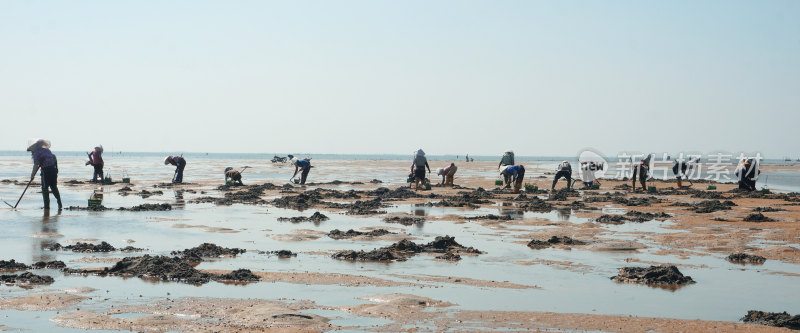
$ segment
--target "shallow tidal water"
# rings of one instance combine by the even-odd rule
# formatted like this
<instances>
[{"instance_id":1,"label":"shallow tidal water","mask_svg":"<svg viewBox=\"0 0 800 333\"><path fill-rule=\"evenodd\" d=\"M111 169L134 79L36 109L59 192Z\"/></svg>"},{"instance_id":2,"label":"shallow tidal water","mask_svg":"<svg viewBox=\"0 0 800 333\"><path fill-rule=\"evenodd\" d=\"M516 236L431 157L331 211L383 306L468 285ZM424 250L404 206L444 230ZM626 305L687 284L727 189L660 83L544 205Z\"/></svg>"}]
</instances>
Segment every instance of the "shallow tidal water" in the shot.
<instances>
[{"instance_id":1,"label":"shallow tidal water","mask_svg":"<svg viewBox=\"0 0 800 333\"><path fill-rule=\"evenodd\" d=\"M764 265L745 266L729 263L720 255L696 255L685 259L675 256L654 254L659 248L643 239L642 234L685 232L671 228L670 220L603 226L607 231L600 238L640 240L647 248L636 251L598 251L556 248L533 250L526 246L528 233L551 227L544 225L514 225L499 229L477 223L449 221L448 216L510 215L518 220L545 219L557 223L593 223L573 210L545 213L518 212L513 206L498 205L476 209L430 207L401 203L385 209L387 213L416 215L429 218L425 223L408 226L383 222L379 216L349 216L337 211L319 210L331 219L320 223L277 222L278 217L307 216L318 210L297 211L266 205L222 205L190 203L195 198L206 195L221 196L214 188L222 182L221 170L232 161L209 159L203 167L189 162L184 181L199 183L190 187L195 193L169 188L152 188L152 184L169 181L173 170L153 162L129 161L124 169L142 171L132 176L135 190L160 190L164 193L144 199L137 195L120 196L119 186L60 186L65 206L84 206L93 189L103 190L105 207L129 207L144 203L172 203L172 212L83 211L43 212L38 188L30 188L17 210L0 208L2 259L28 263L61 259L71 268L92 268L114 265L106 262L83 262L84 257L117 258L147 254L162 255L207 243L249 249L235 258L221 258L202 262L197 269L246 269L261 271L339 273L368 276L397 281L416 282L408 276L426 275L508 282L539 287L527 289L491 288L425 281L426 287L356 287L262 282L236 285L213 282L200 286L174 282L157 282L135 278L66 275L57 270L29 270L56 278L53 284L26 289L0 284L0 297L12 297L48 290L90 287L98 289L86 295L93 298L69 308L104 310L111 304L128 305L178 298L182 296L311 300L329 306L364 303L358 298L374 294L407 293L454 303L456 309L560 312L735 321L752 309L800 314L800 266L769 259ZM379 227L406 234L417 243L426 243L438 236L451 235L464 246L472 246L487 253L477 256L462 255L461 262L433 261L433 255L419 254L405 261L388 263L339 261L328 254L340 250L367 250L390 245L391 241L334 240L324 234L330 231ZM644 266L644 262L672 263L698 283L672 290L612 282L609 278L622 266ZM377 177L390 189L403 184L405 167L397 164L366 175L361 162L321 161L313 171L309 181L324 182L336 180L365 182ZM56 311L1 310L0 323L8 327L41 331L68 332L74 329L57 327L49 320ZM285 183L294 168L268 165L265 161L237 160L235 164L255 166L245 172L245 184ZM77 241L105 241L116 247L132 246L147 249L140 253L78 253L46 250L52 243L71 244ZM369 327L382 324L386 320L360 317L338 311L308 310L331 319L333 324ZM23 180L30 167L25 160L7 158L0 161L5 177L20 171L14 179ZM82 161L62 161L63 179L89 179L90 167L81 169ZM0 198L12 202L24 186L0 183ZM305 229L319 238L292 242L280 237ZM258 251L275 251L284 249L299 253L296 257L282 258ZM324 187L343 191L361 186L350 184ZM573 266L551 265L544 261L577 263ZM473 174L489 173L483 170L473 170ZM641 262L628 263L629 257Z\"/></svg>"}]
</instances>

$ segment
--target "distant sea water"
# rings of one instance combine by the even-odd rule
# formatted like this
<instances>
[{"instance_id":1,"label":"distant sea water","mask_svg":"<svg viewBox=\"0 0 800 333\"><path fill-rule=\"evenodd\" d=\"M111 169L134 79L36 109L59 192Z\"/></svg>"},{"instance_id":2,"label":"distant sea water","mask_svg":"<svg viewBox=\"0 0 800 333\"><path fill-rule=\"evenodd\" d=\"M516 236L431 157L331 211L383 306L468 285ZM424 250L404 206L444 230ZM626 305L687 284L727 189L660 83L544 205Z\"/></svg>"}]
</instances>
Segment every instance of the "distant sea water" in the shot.
<instances>
[{"instance_id":1,"label":"distant sea water","mask_svg":"<svg viewBox=\"0 0 800 333\"><path fill-rule=\"evenodd\" d=\"M800 192L800 172L782 171L762 173L758 181L759 188L766 186L771 189L787 192ZM296 157L303 158L308 157L318 160L393 161L399 161L406 160L410 162L413 157L411 153L407 154L325 154L293 153ZM182 155L191 161L214 160L264 160L266 164L275 155L285 157L288 153L207 153L189 152ZM576 156L515 156L517 164L535 164L546 169L550 168L555 169L558 164L564 160L570 161L575 169L578 164ZM163 160L168 154L182 154L179 152L131 152L105 151L104 156L108 158L119 159L134 159ZM671 171L672 161L661 161L657 159L654 178L661 179L674 179ZM0 161L18 160L30 156L30 153L23 151L0 151ZM76 151L62 151L54 150L59 160L70 159L86 159L86 152ZM431 161L446 161L465 162L466 155L425 155ZM617 170L614 164L618 162L618 157L605 157L610 164L610 168L606 173L606 178L611 178L615 175L628 170ZM469 155L475 161L500 161L501 155L492 156L484 155ZM760 162L764 165L787 165L783 159L772 159L766 158ZM722 179L721 182L733 182L733 173L736 163L734 158L724 169L729 170L730 180ZM8 170L0 170L0 177L12 177L19 176ZM701 178L709 177L708 168L704 168L701 174ZM707 159L703 158L702 163L708 163Z\"/></svg>"}]
</instances>

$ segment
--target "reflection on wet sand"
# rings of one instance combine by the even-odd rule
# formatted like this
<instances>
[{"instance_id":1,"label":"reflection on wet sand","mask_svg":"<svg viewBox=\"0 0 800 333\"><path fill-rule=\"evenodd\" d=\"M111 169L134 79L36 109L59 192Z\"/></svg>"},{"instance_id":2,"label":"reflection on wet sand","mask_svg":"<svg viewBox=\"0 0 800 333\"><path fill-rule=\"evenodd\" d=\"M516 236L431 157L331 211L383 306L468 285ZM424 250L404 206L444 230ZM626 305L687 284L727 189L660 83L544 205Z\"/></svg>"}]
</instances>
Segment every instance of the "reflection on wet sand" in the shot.
<instances>
[{"instance_id":1,"label":"reflection on wet sand","mask_svg":"<svg viewBox=\"0 0 800 333\"><path fill-rule=\"evenodd\" d=\"M58 239L52 238L31 237L31 263L42 261L47 262L55 260L55 256L47 249L56 243ZM43 210L42 218L31 223L32 234L49 235L58 235L58 220L62 212L59 211L51 216L50 210Z\"/></svg>"},{"instance_id":2,"label":"reflection on wet sand","mask_svg":"<svg viewBox=\"0 0 800 333\"><path fill-rule=\"evenodd\" d=\"M286 169L270 165L247 172L246 184L258 184L272 176L284 179L252 201L243 200L227 205L198 197L223 198L252 187L221 189L217 168L193 164L185 185L164 184L163 170L145 167L136 184L104 185L104 204L114 209L100 212L78 211L43 215L36 202L28 199L20 211L0 211L5 226L3 260L66 261L68 268L100 271L125 257L169 255L173 251L209 243L248 250L235 258L205 258L195 266L202 272L232 272L246 268L262 278L262 282L209 282L199 287L173 282L152 283L154 278L71 275L47 269L35 272L53 276L57 281L47 288L71 290L89 285L101 290L62 312L91 311L61 317L60 325L76 327L95 316L115 326L121 322L100 315L120 305L152 304L195 295L209 299L205 304L225 303L222 299L247 299L257 295L271 299L293 299L312 310L322 310L334 304L360 304L357 298L378 294L394 303L372 307L397 310L398 325L383 324L375 330L429 325L407 315L425 307L420 302L458 304L458 310L444 310L436 316L463 316L475 321L458 327L465 329L502 325L471 317L513 311L516 319L547 312L607 314L606 321L630 316L736 321L750 308L779 309L799 313L791 296L798 293L796 280L798 275L797 225L791 222L800 211L790 198L729 198L737 204L730 209L702 215L680 205L701 200L689 194L645 194L614 190L619 183L605 181L602 195L579 192L562 201L541 197L547 204L533 207L532 195L526 199L495 189L488 174L495 175L496 164L475 162L460 167L456 182L461 188L436 187L417 196L380 199L385 214L354 214L346 205L376 198L368 193L380 187L402 188L406 163L378 162L369 170L360 161L320 161L310 177L317 185L285 186ZM435 259L440 253L422 253L392 262L334 260L331 256L342 251L369 251L399 244L404 238L423 245L449 234L461 244L485 251L479 256L463 255L459 262ZM622 266L673 264L698 282L690 287L671 291L613 282L609 279ZM46 250L57 241L105 241L118 248L133 240L145 253L82 253ZM310 193L316 189L355 190L356 197L310 199L307 212L275 206L272 199ZM594 221L603 214L622 215L632 211L655 214L669 212L669 220L625 221L621 224L605 224ZM382 228L398 233L387 237L366 237L338 240L328 236L332 230L374 230ZM89 184L74 184L61 192L70 205L84 205L95 188ZM733 251L762 255L767 260L758 267L734 265L723 259ZM763 212L777 221L760 223L741 221L753 208L779 205L787 210ZM165 211L119 211L115 208L169 202L176 209ZM535 249L527 246L532 240L547 241L554 237L575 239L585 243L556 244ZM438 203L458 197L462 191L473 196L472 206L443 206ZM31 321L40 332L52 328L49 313ZM616 191L625 203L639 203L651 195L662 201L634 207L613 201ZM28 322L24 315L0 311L10 324ZM19 184L0 183L0 197L19 190ZM355 319L347 329L363 330L371 318ZM8 291L22 296L43 291L38 286L27 292L15 287ZM308 319L295 312L280 312L276 318ZM445 330L448 324L433 320L427 330ZM550 180L532 177L528 181L544 188ZM286 250L298 255L287 259L270 254ZM310 213L319 211L330 219L309 219ZM755 282L764 287L752 291L741 287ZM335 165L337 170L362 170L340 174L325 167ZM164 191L146 198L133 193ZM209 166L224 165L230 161L209 160ZM155 329L155 324L149 320L139 330ZM723 184L716 193L733 196ZM130 195L122 196L121 186L131 186ZM511 290L502 286L539 286ZM670 184L654 182L661 189ZM384 183L368 183L376 177ZM589 196L603 199L592 203ZM329 183L337 179L348 183Z\"/></svg>"}]
</instances>

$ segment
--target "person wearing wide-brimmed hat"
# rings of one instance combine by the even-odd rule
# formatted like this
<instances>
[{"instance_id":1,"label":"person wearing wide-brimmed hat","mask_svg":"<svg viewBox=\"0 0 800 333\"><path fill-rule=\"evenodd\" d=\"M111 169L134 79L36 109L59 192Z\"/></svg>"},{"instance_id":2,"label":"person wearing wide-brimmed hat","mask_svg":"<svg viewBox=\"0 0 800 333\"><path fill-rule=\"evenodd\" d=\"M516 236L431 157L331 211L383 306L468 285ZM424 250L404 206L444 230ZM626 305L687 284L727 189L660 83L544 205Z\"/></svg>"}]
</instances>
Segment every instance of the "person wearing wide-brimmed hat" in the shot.
<instances>
[{"instance_id":1,"label":"person wearing wide-brimmed hat","mask_svg":"<svg viewBox=\"0 0 800 333\"><path fill-rule=\"evenodd\" d=\"M164 160L164 164L167 165L172 164L170 165L176 166L176 169L174 177L172 181L174 183L182 183L183 174L186 164L186 160L181 156L174 156L170 155Z\"/></svg>"},{"instance_id":2,"label":"person wearing wide-brimmed hat","mask_svg":"<svg viewBox=\"0 0 800 333\"><path fill-rule=\"evenodd\" d=\"M33 180L37 172L41 169L41 183L44 207L45 211L50 209L50 202L49 193L52 192L57 201L58 207L60 211L63 207L59 191L57 185L57 177L58 173L57 158L50 150L50 141L41 139L36 139L28 146L27 151L32 152L33 168L31 175L31 180Z\"/></svg>"}]
</instances>

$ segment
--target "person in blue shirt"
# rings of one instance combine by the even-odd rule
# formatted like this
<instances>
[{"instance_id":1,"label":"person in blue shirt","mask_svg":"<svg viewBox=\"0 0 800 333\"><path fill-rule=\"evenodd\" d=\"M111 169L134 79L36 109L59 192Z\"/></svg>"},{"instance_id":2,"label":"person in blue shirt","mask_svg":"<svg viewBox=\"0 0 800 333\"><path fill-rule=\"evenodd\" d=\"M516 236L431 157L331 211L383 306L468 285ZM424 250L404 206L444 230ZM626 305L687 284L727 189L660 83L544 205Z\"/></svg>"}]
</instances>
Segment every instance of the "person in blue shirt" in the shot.
<instances>
[{"instance_id":1,"label":"person in blue shirt","mask_svg":"<svg viewBox=\"0 0 800 333\"><path fill-rule=\"evenodd\" d=\"M181 156L174 156L170 155L165 159L164 164L167 165L171 164L176 167L175 175L172 182L175 183L182 183L183 172L185 168L186 164L186 160Z\"/></svg>"},{"instance_id":2,"label":"person in blue shirt","mask_svg":"<svg viewBox=\"0 0 800 333\"><path fill-rule=\"evenodd\" d=\"M302 159L303 160L298 159L292 155L288 155L292 164L296 167L295 171L292 177L292 180L300 171L301 175L300 184L305 184L310 170L311 169L310 158Z\"/></svg>"},{"instance_id":3,"label":"person in blue shirt","mask_svg":"<svg viewBox=\"0 0 800 333\"><path fill-rule=\"evenodd\" d=\"M513 182L514 188L514 193L519 193L521 187L524 179L525 169L523 165L512 165L506 167L502 170L500 174L504 176L505 186L502 188L508 188Z\"/></svg>"},{"instance_id":4,"label":"person in blue shirt","mask_svg":"<svg viewBox=\"0 0 800 333\"><path fill-rule=\"evenodd\" d=\"M44 209L49 211L50 207L50 202L49 193L52 192L57 201L59 212L63 207L59 191L57 185L58 165L56 156L50 150L50 141L41 139L37 139L26 150L32 153L33 167L31 174L31 182L37 173L41 168L41 192L43 197Z\"/></svg>"}]
</instances>

